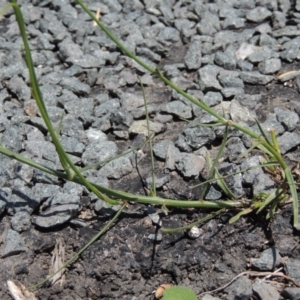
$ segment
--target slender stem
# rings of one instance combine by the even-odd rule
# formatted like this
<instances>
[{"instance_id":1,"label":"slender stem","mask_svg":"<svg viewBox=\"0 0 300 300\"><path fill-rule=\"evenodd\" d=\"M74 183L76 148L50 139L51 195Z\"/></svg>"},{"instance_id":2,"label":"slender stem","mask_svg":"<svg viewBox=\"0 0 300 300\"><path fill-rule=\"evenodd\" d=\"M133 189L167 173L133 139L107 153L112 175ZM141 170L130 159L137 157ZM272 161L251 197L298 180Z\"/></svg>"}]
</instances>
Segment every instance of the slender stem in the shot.
<instances>
[{"instance_id":1,"label":"slender stem","mask_svg":"<svg viewBox=\"0 0 300 300\"><path fill-rule=\"evenodd\" d=\"M112 189L105 187L89 182L94 188L108 195L117 199L121 199L132 202L148 204L166 206L173 207L196 208L209 208L218 209L226 207L227 208L243 208L244 206L248 206L248 204L241 201L197 201L199 200L192 201L182 200L164 199L156 196L156 197L137 195L125 192ZM15 159L21 162L29 165L44 172L49 174L63 179L72 181L82 185L86 185L79 177L75 176L69 180L66 173L60 172L47 167L40 164L13 152L0 146L0 153L1 153L13 159ZM119 200L115 203L122 204Z\"/></svg>"}]
</instances>

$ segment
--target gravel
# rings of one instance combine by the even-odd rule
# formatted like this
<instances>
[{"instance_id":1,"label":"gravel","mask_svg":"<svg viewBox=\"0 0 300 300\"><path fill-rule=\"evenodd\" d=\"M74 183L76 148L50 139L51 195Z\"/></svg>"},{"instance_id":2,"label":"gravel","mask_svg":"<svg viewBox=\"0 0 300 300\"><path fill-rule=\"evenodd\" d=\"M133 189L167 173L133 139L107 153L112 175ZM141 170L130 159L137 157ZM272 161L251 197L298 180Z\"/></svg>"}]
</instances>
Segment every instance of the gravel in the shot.
<instances>
[{"instance_id":1,"label":"gravel","mask_svg":"<svg viewBox=\"0 0 300 300\"><path fill-rule=\"evenodd\" d=\"M224 127L199 126L195 123L211 124L217 120L176 93L171 92L155 76L151 77L145 69L128 58L90 21L88 16L73 2L48 1L28 3L23 1L22 6L37 76L50 119L66 152L78 167L84 167L113 157L131 148L135 138L148 135L144 102L139 79L145 87L151 131L154 135L154 150L157 175L156 188L172 199L174 192L168 186L174 180L201 181L201 173L205 171L207 152L213 159L224 133ZM291 154L300 145L298 94L300 90L300 78L297 64L300 59L299 1L237 1L215 2L189 1L183 4L177 1L110 1L87 3L95 13L100 6L101 19L126 46L141 59L161 71L176 84L226 117L262 135L254 119L258 119L267 134L274 128L282 155ZM0 173L0 214L9 218L12 229L8 229L1 257L6 258L27 251L23 238L34 225L41 229L57 229L78 217L83 198L89 192L78 185L66 184L53 176L1 156ZM0 39L0 142L2 146L55 170L61 171L62 167L30 89L29 75L21 53L23 47L12 10L5 12ZM141 177L148 188L152 179L147 168L136 166L133 161L140 159L143 164L143 156L136 158L137 152L111 161L93 171L87 171L86 177L106 186L112 185L127 190L138 189L136 183ZM225 175L258 165L260 161L260 154L244 155L252 145L245 135L230 128L226 146L218 165L221 174ZM252 194L271 191L276 185L260 167L226 178L225 181L237 198ZM253 283L242 276L227 289L225 299L248 299L252 297L279 299L279 294L269 285L258 280ZM274 247L263 251L260 258L252 260L252 266L260 270L272 270L279 264L280 254ZM96 214L111 216L117 209L91 196ZM216 201L224 196L218 186L213 183L207 188L206 199ZM299 260L288 258L285 267L290 276L299 281L299 275L293 265L299 264ZM286 288L281 295L287 298L300 292ZM161 241L162 236L150 234L145 238L156 242ZM272 89L275 85L280 92L277 96ZM194 194L185 191L177 197ZM192 123L184 123L181 119L188 119Z\"/></svg>"}]
</instances>

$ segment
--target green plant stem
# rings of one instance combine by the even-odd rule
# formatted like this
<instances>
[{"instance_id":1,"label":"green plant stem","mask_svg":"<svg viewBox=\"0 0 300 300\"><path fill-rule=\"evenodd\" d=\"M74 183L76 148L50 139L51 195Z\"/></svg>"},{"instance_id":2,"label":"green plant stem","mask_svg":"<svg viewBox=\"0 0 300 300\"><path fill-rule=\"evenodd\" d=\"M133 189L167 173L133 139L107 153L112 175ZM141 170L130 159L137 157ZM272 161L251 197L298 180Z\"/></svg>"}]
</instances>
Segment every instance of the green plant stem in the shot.
<instances>
[{"instance_id":1,"label":"green plant stem","mask_svg":"<svg viewBox=\"0 0 300 300\"><path fill-rule=\"evenodd\" d=\"M246 134L259 141L273 156L277 160L281 167L283 169L289 185L293 199L293 211L294 219L293 223L296 228L298 227L298 197L293 178L291 173L281 155L276 150L276 149L265 140L263 139L257 134L245 127L223 117L218 114L208 106L202 101L199 101L190 95L186 93L176 85L169 80L156 68L155 70L142 61L132 53L121 43L120 43L104 25L103 23L99 21L93 13L85 6L81 0L76 0L79 4L107 35L126 55L134 60L139 64L149 71L151 74L156 75L166 84L175 90L180 94L213 116L221 123L225 125L227 124Z\"/></svg>"},{"instance_id":2,"label":"green plant stem","mask_svg":"<svg viewBox=\"0 0 300 300\"><path fill-rule=\"evenodd\" d=\"M112 189L105 187L89 182L94 188L110 196L115 198L133 202L140 203L165 206L170 207L195 208L209 208L213 209L230 208L242 208L249 205L248 203L240 201L197 201L199 200L192 201L182 200L164 199L156 196L156 197L137 195L125 192ZM0 146L0 153L1 153L13 159L15 159L21 162L29 165L44 172L49 174L63 179L72 181L82 185L85 185L79 177L75 176L70 180L65 173L57 171L33 161ZM119 204L122 204L122 201L115 201Z\"/></svg>"},{"instance_id":3,"label":"green plant stem","mask_svg":"<svg viewBox=\"0 0 300 300\"><path fill-rule=\"evenodd\" d=\"M111 204L116 205L120 203L118 201L112 200L91 185L85 178L73 163L69 157L66 153L59 140L54 130L46 109L35 73L32 59L28 41L26 33L25 25L21 11L15 0L10 0L12 4L16 17L19 26L20 32L22 37L25 50L26 63L29 71L31 82L32 88L32 92L34 99L35 99L43 119L49 132L53 142L55 145L61 163L67 175L68 180L75 176L70 172L69 167L71 167L75 173L80 179L83 184L90 190L97 195L97 197Z\"/></svg>"}]
</instances>

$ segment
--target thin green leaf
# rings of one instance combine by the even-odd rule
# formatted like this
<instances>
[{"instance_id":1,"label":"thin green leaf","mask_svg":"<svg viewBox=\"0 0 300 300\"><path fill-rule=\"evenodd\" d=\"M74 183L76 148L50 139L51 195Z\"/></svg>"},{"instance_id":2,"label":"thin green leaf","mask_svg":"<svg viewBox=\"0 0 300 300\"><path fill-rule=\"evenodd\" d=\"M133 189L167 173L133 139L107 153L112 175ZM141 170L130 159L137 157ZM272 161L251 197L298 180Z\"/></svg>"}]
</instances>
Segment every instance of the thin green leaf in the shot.
<instances>
[{"instance_id":1,"label":"thin green leaf","mask_svg":"<svg viewBox=\"0 0 300 300\"><path fill-rule=\"evenodd\" d=\"M252 208L247 208L243 210L237 214L229 220L229 224L231 224L235 222L242 216L248 214L252 212Z\"/></svg>"}]
</instances>

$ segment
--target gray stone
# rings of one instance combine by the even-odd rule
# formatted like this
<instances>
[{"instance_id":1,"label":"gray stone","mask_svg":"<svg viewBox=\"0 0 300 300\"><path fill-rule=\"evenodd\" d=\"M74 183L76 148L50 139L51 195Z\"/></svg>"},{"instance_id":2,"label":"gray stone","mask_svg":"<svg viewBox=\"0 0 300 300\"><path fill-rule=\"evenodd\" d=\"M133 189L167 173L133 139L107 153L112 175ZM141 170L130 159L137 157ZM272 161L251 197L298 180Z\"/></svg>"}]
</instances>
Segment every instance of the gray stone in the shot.
<instances>
[{"instance_id":1,"label":"gray stone","mask_svg":"<svg viewBox=\"0 0 300 300\"><path fill-rule=\"evenodd\" d=\"M15 166L14 171L15 175L19 178L23 180L24 182L29 183L31 182L33 175L33 168L30 166L25 164L19 163L18 162Z\"/></svg>"},{"instance_id":2,"label":"gray stone","mask_svg":"<svg viewBox=\"0 0 300 300\"><path fill-rule=\"evenodd\" d=\"M119 179L126 175L127 175L132 172L133 168L132 166L130 157L126 156L124 156L113 160L113 161L108 162L105 166L101 168L100 173L101 175L105 176L110 179Z\"/></svg>"},{"instance_id":3,"label":"gray stone","mask_svg":"<svg viewBox=\"0 0 300 300\"><path fill-rule=\"evenodd\" d=\"M256 182L257 182L259 174L263 173L263 172L260 166L260 160L258 156L253 156L251 157L246 159L241 165L241 169L242 171L246 170L247 171L243 172L243 182L248 185L252 185ZM253 168L256 167L257 165L257 168Z\"/></svg>"},{"instance_id":4,"label":"gray stone","mask_svg":"<svg viewBox=\"0 0 300 300\"><path fill-rule=\"evenodd\" d=\"M252 296L253 292L252 291L252 285L251 280L244 276L241 276L228 287L224 290L228 293L225 298L226 300L239 299L249 300Z\"/></svg>"},{"instance_id":5,"label":"gray stone","mask_svg":"<svg viewBox=\"0 0 300 300\"><path fill-rule=\"evenodd\" d=\"M299 49L297 48L290 48L292 49L288 49L284 51L280 52L280 57L285 60L289 62L293 62L298 56L299 52ZM299 33L300 35L300 32Z\"/></svg>"},{"instance_id":6,"label":"gray stone","mask_svg":"<svg viewBox=\"0 0 300 300\"><path fill-rule=\"evenodd\" d=\"M180 40L180 34L178 30L174 28L170 27L163 27L165 28L161 29L157 37L157 39L162 41L177 42Z\"/></svg>"},{"instance_id":7,"label":"gray stone","mask_svg":"<svg viewBox=\"0 0 300 300\"><path fill-rule=\"evenodd\" d=\"M214 106L220 104L222 102L223 98L220 92L207 92L204 97L203 100L209 107Z\"/></svg>"},{"instance_id":8,"label":"gray stone","mask_svg":"<svg viewBox=\"0 0 300 300\"><path fill-rule=\"evenodd\" d=\"M239 104L241 103L235 99L231 101L230 108L230 116L233 121L237 123L244 122L250 124L254 124L255 122L256 115L255 111L249 109Z\"/></svg>"},{"instance_id":9,"label":"gray stone","mask_svg":"<svg viewBox=\"0 0 300 300\"><path fill-rule=\"evenodd\" d=\"M272 285L268 284L262 280L259 279L255 281L252 287L253 287L253 291L256 296L257 294L259 298L262 299L267 299L278 300L280 299L280 295L278 292Z\"/></svg>"},{"instance_id":10,"label":"gray stone","mask_svg":"<svg viewBox=\"0 0 300 300\"><path fill-rule=\"evenodd\" d=\"M172 101L161 107L161 111L165 113L167 113L175 115L181 118L188 119L190 119L192 116L192 111L190 107L186 105L182 102L177 100L173 101Z\"/></svg>"},{"instance_id":11,"label":"gray stone","mask_svg":"<svg viewBox=\"0 0 300 300\"><path fill-rule=\"evenodd\" d=\"M204 167L205 163L205 159L192 153L182 153L181 158L178 163L175 164L178 171L185 177L198 177L200 173Z\"/></svg>"},{"instance_id":12,"label":"gray stone","mask_svg":"<svg viewBox=\"0 0 300 300\"><path fill-rule=\"evenodd\" d=\"M228 177L224 179L225 182L227 186L235 196L237 198L244 196L244 191L242 183L242 176L241 172L236 174ZM229 174L235 173L239 171L239 167L236 165L232 163L222 162L219 167L219 171L222 176L231 175Z\"/></svg>"},{"instance_id":13,"label":"gray stone","mask_svg":"<svg viewBox=\"0 0 300 300\"><path fill-rule=\"evenodd\" d=\"M219 72L219 68L215 66L209 65L207 65L203 67L198 71L199 77L199 83L202 91L210 90L212 89L217 90L221 90L222 88L218 80L217 81L217 76Z\"/></svg>"},{"instance_id":14,"label":"gray stone","mask_svg":"<svg viewBox=\"0 0 300 300\"><path fill-rule=\"evenodd\" d=\"M189 128L185 129L181 135L179 136L182 136L184 141L192 148L196 150L203 146L212 142L215 138L214 130L212 128L197 126L199 127Z\"/></svg>"},{"instance_id":15,"label":"gray stone","mask_svg":"<svg viewBox=\"0 0 300 300\"><path fill-rule=\"evenodd\" d=\"M80 98L80 99L67 102L64 105L65 110L70 114L77 117L83 117L92 115L94 106L92 98Z\"/></svg>"},{"instance_id":16,"label":"gray stone","mask_svg":"<svg viewBox=\"0 0 300 300\"><path fill-rule=\"evenodd\" d=\"M237 95L244 94L244 90L242 88L228 87L227 88L223 88L221 91L221 92L225 99L226 98L232 98L232 97Z\"/></svg>"},{"instance_id":17,"label":"gray stone","mask_svg":"<svg viewBox=\"0 0 300 300\"><path fill-rule=\"evenodd\" d=\"M69 40L64 40L63 42L59 44L59 53L62 59L65 60L69 59L70 58L79 58L83 56L83 53L79 45L76 44Z\"/></svg>"},{"instance_id":18,"label":"gray stone","mask_svg":"<svg viewBox=\"0 0 300 300\"><path fill-rule=\"evenodd\" d=\"M74 182L69 181L65 183L62 189L62 192L66 194L75 194L79 196L81 196L83 192L84 188L83 186L78 184Z\"/></svg>"},{"instance_id":19,"label":"gray stone","mask_svg":"<svg viewBox=\"0 0 300 300\"><path fill-rule=\"evenodd\" d=\"M274 77L269 75L264 75L257 71L251 71L253 72L247 71L243 71L240 76L243 81L247 83L254 84L265 85L270 82L274 79Z\"/></svg>"},{"instance_id":20,"label":"gray stone","mask_svg":"<svg viewBox=\"0 0 300 300\"><path fill-rule=\"evenodd\" d=\"M61 143L66 152L75 155L81 155L83 152L85 148L85 145L79 141L76 137L69 137L63 136L60 140Z\"/></svg>"},{"instance_id":21,"label":"gray stone","mask_svg":"<svg viewBox=\"0 0 300 300\"><path fill-rule=\"evenodd\" d=\"M281 293L282 296L287 299L294 300L299 300L300 298L300 288L298 287L288 287L284 289Z\"/></svg>"},{"instance_id":22,"label":"gray stone","mask_svg":"<svg viewBox=\"0 0 300 300\"><path fill-rule=\"evenodd\" d=\"M23 80L21 77L15 76L13 77L12 77L8 83L7 88L17 96L19 100L22 100L27 101L31 99L31 90Z\"/></svg>"},{"instance_id":23,"label":"gray stone","mask_svg":"<svg viewBox=\"0 0 300 300\"><path fill-rule=\"evenodd\" d=\"M88 128L90 129L84 131L85 135L88 140L89 144L90 143L94 141L98 141L99 142L107 140L107 135L104 133L102 131L91 128Z\"/></svg>"},{"instance_id":24,"label":"gray stone","mask_svg":"<svg viewBox=\"0 0 300 300\"><path fill-rule=\"evenodd\" d=\"M137 47L136 52L136 54L141 56L145 57L154 62L159 62L161 60L161 56L155 53L149 49L144 47ZM134 76L136 81L137 81L137 79L136 75L131 74L130 78Z\"/></svg>"},{"instance_id":25,"label":"gray stone","mask_svg":"<svg viewBox=\"0 0 300 300\"><path fill-rule=\"evenodd\" d=\"M83 131L84 130L82 122L74 117L74 116L68 114L68 115L64 117L62 124L61 133L62 135L78 137Z\"/></svg>"},{"instance_id":26,"label":"gray stone","mask_svg":"<svg viewBox=\"0 0 300 300\"><path fill-rule=\"evenodd\" d=\"M181 157L181 154L179 150L175 146L173 142L168 140L163 140L153 146L153 151L156 156L161 159L165 160L165 165L164 167L169 170L174 170L175 168L175 163L179 161Z\"/></svg>"},{"instance_id":27,"label":"gray stone","mask_svg":"<svg viewBox=\"0 0 300 300\"><path fill-rule=\"evenodd\" d=\"M281 69L281 60L276 58L270 58L272 59L268 59L260 63L259 62L258 68L259 72L260 72L263 74L271 74L275 73Z\"/></svg>"},{"instance_id":28,"label":"gray stone","mask_svg":"<svg viewBox=\"0 0 300 300\"><path fill-rule=\"evenodd\" d=\"M276 48L278 44L277 40L271 37L270 35L266 34L261 34L259 41L259 46L266 46L273 49L273 48L277 49Z\"/></svg>"},{"instance_id":29,"label":"gray stone","mask_svg":"<svg viewBox=\"0 0 300 300\"><path fill-rule=\"evenodd\" d=\"M21 253L26 251L26 247L22 238L17 232L11 229L8 229L4 244L4 248L2 254L2 258L3 258Z\"/></svg>"},{"instance_id":30,"label":"gray stone","mask_svg":"<svg viewBox=\"0 0 300 300\"><path fill-rule=\"evenodd\" d=\"M43 211L34 219L33 223L38 226L44 228L50 228L61 225L67 222L71 219L76 216L79 208L80 201L80 197L76 194L69 193L67 194L59 192L52 196L43 203Z\"/></svg>"},{"instance_id":31,"label":"gray stone","mask_svg":"<svg viewBox=\"0 0 300 300\"><path fill-rule=\"evenodd\" d=\"M129 112L138 108L139 107L144 106L144 100L142 96L141 95L137 95L132 93L126 92L127 93L122 93L120 97L120 101L123 109L124 109Z\"/></svg>"},{"instance_id":32,"label":"gray stone","mask_svg":"<svg viewBox=\"0 0 300 300\"><path fill-rule=\"evenodd\" d=\"M1 193L2 195L2 191L1 190L3 189L0 189L0 216L3 214L6 208L7 202L5 201L3 201L2 197Z\"/></svg>"},{"instance_id":33,"label":"gray stone","mask_svg":"<svg viewBox=\"0 0 300 300\"><path fill-rule=\"evenodd\" d=\"M142 120L138 121L133 121L133 122L128 130L129 134L143 134L146 136L148 136L147 122L146 120ZM150 129L150 133L160 133L164 131L165 129L165 125L155 122L149 121Z\"/></svg>"},{"instance_id":34,"label":"gray stone","mask_svg":"<svg viewBox=\"0 0 300 300\"><path fill-rule=\"evenodd\" d=\"M56 185L41 183L37 183L33 186L32 190L37 199L39 199L39 201L44 200L52 196L58 191L60 191L60 187Z\"/></svg>"},{"instance_id":35,"label":"gray stone","mask_svg":"<svg viewBox=\"0 0 300 300\"><path fill-rule=\"evenodd\" d=\"M242 60L243 59L241 59L237 61L237 66L243 71L252 71L253 67L253 63L252 65L250 62Z\"/></svg>"},{"instance_id":36,"label":"gray stone","mask_svg":"<svg viewBox=\"0 0 300 300\"><path fill-rule=\"evenodd\" d=\"M105 132L111 129L110 117L110 113L107 114L99 118L95 118L97 119L93 122L92 127L103 132Z\"/></svg>"},{"instance_id":37,"label":"gray stone","mask_svg":"<svg viewBox=\"0 0 300 300\"><path fill-rule=\"evenodd\" d=\"M287 152L300 144L300 138L299 134L292 132L293 133L287 132L284 133L284 134L277 138L278 143L280 148L281 153L283 154L287 153Z\"/></svg>"},{"instance_id":38,"label":"gray stone","mask_svg":"<svg viewBox=\"0 0 300 300\"><path fill-rule=\"evenodd\" d=\"M251 260L251 264L256 268L262 271L270 271L277 267L282 262L282 258L276 248L272 247L263 251L260 256L260 258Z\"/></svg>"},{"instance_id":39,"label":"gray stone","mask_svg":"<svg viewBox=\"0 0 300 300\"><path fill-rule=\"evenodd\" d=\"M102 59L99 57L94 56L90 54L86 54L80 57L72 57L67 60L67 62L71 62L72 64L77 65L83 68L98 68L105 65L106 61L103 59Z\"/></svg>"},{"instance_id":40,"label":"gray stone","mask_svg":"<svg viewBox=\"0 0 300 300\"><path fill-rule=\"evenodd\" d=\"M201 42L199 41L195 41L190 44L190 45L186 55L184 59L186 66L189 70L196 70L201 67L201 57L202 59L201 50Z\"/></svg>"},{"instance_id":41,"label":"gray stone","mask_svg":"<svg viewBox=\"0 0 300 300\"><path fill-rule=\"evenodd\" d=\"M236 67L236 61L234 57L226 53L222 52L217 52L215 55L215 56L214 60L216 64L229 70L234 70Z\"/></svg>"},{"instance_id":42,"label":"gray stone","mask_svg":"<svg viewBox=\"0 0 300 300\"><path fill-rule=\"evenodd\" d=\"M239 29L245 27L245 19L243 18L238 17L234 16L229 16L231 17L226 17L224 21L223 22L223 29Z\"/></svg>"},{"instance_id":43,"label":"gray stone","mask_svg":"<svg viewBox=\"0 0 300 300\"><path fill-rule=\"evenodd\" d=\"M51 175L37 169L34 169L33 180L33 182L39 182L51 184L58 184L60 180L59 179L58 177ZM52 162L51 161L40 158L34 158L35 162L52 169L57 169L58 167L57 165ZM63 167L59 166L60 169L63 169L61 168Z\"/></svg>"},{"instance_id":44,"label":"gray stone","mask_svg":"<svg viewBox=\"0 0 300 300\"><path fill-rule=\"evenodd\" d=\"M286 127L288 131L293 131L296 127L297 124L299 120L299 118L298 114L292 111L285 110L276 107L274 110L275 113L278 121Z\"/></svg>"},{"instance_id":45,"label":"gray stone","mask_svg":"<svg viewBox=\"0 0 300 300\"><path fill-rule=\"evenodd\" d=\"M60 161L56 152L56 149L53 143L46 141L25 141L24 144L24 148L31 154L36 157L41 158L57 163Z\"/></svg>"},{"instance_id":46,"label":"gray stone","mask_svg":"<svg viewBox=\"0 0 300 300\"><path fill-rule=\"evenodd\" d=\"M223 87L231 87L240 88L244 88L244 85L243 81L239 78L232 76L224 75L220 75L219 74L218 79L220 83Z\"/></svg>"},{"instance_id":47,"label":"gray stone","mask_svg":"<svg viewBox=\"0 0 300 300\"><path fill-rule=\"evenodd\" d=\"M272 11L271 13L268 9L259 6L247 12L246 17L249 21L256 22L261 22L268 18L272 15Z\"/></svg>"},{"instance_id":48,"label":"gray stone","mask_svg":"<svg viewBox=\"0 0 300 300\"><path fill-rule=\"evenodd\" d=\"M256 64L257 63L262 62L265 60L269 59L273 57L279 57L279 55L269 48L270 47L265 46L263 47L262 47L258 50L254 51L253 53L248 56L248 60L252 63Z\"/></svg>"},{"instance_id":49,"label":"gray stone","mask_svg":"<svg viewBox=\"0 0 300 300\"><path fill-rule=\"evenodd\" d=\"M76 78L72 78L74 77L70 78L63 78L60 83L60 84L62 87L67 89L78 95L86 96L87 95L90 93L90 88L87 84L83 83Z\"/></svg>"},{"instance_id":50,"label":"gray stone","mask_svg":"<svg viewBox=\"0 0 300 300\"><path fill-rule=\"evenodd\" d=\"M300 280L300 260L295 258L289 258L285 261L284 266L284 267L286 274L292 278L297 282L299 282Z\"/></svg>"},{"instance_id":51,"label":"gray stone","mask_svg":"<svg viewBox=\"0 0 300 300\"><path fill-rule=\"evenodd\" d=\"M222 197L222 193L218 190L215 188L213 184L209 184L207 190L205 197L206 200L217 200L221 198Z\"/></svg>"},{"instance_id":52,"label":"gray stone","mask_svg":"<svg viewBox=\"0 0 300 300\"><path fill-rule=\"evenodd\" d=\"M140 107L135 110L131 111L131 115L132 115L134 119L138 119L142 118L146 116L146 112L145 107ZM159 111L160 107L159 105L149 104L148 106L147 104L147 109L148 115L150 115Z\"/></svg>"},{"instance_id":53,"label":"gray stone","mask_svg":"<svg viewBox=\"0 0 300 300\"><path fill-rule=\"evenodd\" d=\"M220 23L219 19L217 15L209 12L210 11L205 11L201 13L201 19L199 23L198 23L196 27L199 34L204 35L212 36L213 34L217 32L217 30L220 30Z\"/></svg>"},{"instance_id":54,"label":"gray stone","mask_svg":"<svg viewBox=\"0 0 300 300\"><path fill-rule=\"evenodd\" d=\"M121 207L120 205L112 205L104 201L105 200L98 199L96 203L95 202L94 210L99 214L107 216L111 216L115 214Z\"/></svg>"},{"instance_id":55,"label":"gray stone","mask_svg":"<svg viewBox=\"0 0 300 300\"><path fill-rule=\"evenodd\" d=\"M13 189L8 203L7 204L7 210L9 214L13 214L19 211L26 211L30 214L32 214L34 210L38 208L39 204L39 200L37 198L33 193L31 189L26 186L18 186Z\"/></svg>"},{"instance_id":56,"label":"gray stone","mask_svg":"<svg viewBox=\"0 0 300 300\"><path fill-rule=\"evenodd\" d=\"M158 242L162 241L163 236L161 235L163 234L157 233L153 234L149 234L147 237L147 239L148 239L152 241Z\"/></svg>"},{"instance_id":57,"label":"gray stone","mask_svg":"<svg viewBox=\"0 0 300 300\"><path fill-rule=\"evenodd\" d=\"M220 298L212 296L213 295L207 294L205 295L200 299L203 300L222 300Z\"/></svg>"},{"instance_id":58,"label":"gray stone","mask_svg":"<svg viewBox=\"0 0 300 300\"><path fill-rule=\"evenodd\" d=\"M13 229L18 232L21 232L29 229L31 225L31 220L30 215L28 212L24 211L19 211L12 217L11 222L11 224Z\"/></svg>"},{"instance_id":59,"label":"gray stone","mask_svg":"<svg viewBox=\"0 0 300 300\"><path fill-rule=\"evenodd\" d=\"M17 126L9 126L4 132L2 135L1 140L1 145L5 148L7 149L19 153L22 148L22 141L23 139L19 129Z\"/></svg>"},{"instance_id":60,"label":"gray stone","mask_svg":"<svg viewBox=\"0 0 300 300\"><path fill-rule=\"evenodd\" d=\"M242 155L246 152L246 149L243 143L240 138L234 137L232 137L228 139L226 143L228 155L229 160L234 163L241 162L243 159Z\"/></svg>"},{"instance_id":61,"label":"gray stone","mask_svg":"<svg viewBox=\"0 0 300 300\"><path fill-rule=\"evenodd\" d=\"M113 112L112 111L110 118L111 124L113 129L118 130L128 130L133 121L133 119L132 115L128 112L124 112L120 110L118 110Z\"/></svg>"},{"instance_id":62,"label":"gray stone","mask_svg":"<svg viewBox=\"0 0 300 300\"><path fill-rule=\"evenodd\" d=\"M160 177L155 176L155 186L156 188L160 188L164 186L164 184L168 183L170 180L170 175L166 174L168 175L158 176ZM145 183L147 188L150 189L152 186L152 176L151 176L147 178L146 177Z\"/></svg>"},{"instance_id":63,"label":"gray stone","mask_svg":"<svg viewBox=\"0 0 300 300\"><path fill-rule=\"evenodd\" d=\"M5 79L6 80L11 78L16 75L19 75L23 73L25 69L25 66L21 63L20 62L16 62L16 63L11 64L8 66L1 67L0 72L0 77L1 81Z\"/></svg>"},{"instance_id":64,"label":"gray stone","mask_svg":"<svg viewBox=\"0 0 300 300\"><path fill-rule=\"evenodd\" d=\"M85 150L82 156L82 161L85 166L103 161L116 155L117 153L117 146L114 142L110 141L102 141L100 144L97 140L93 142L92 142L86 146Z\"/></svg>"},{"instance_id":65,"label":"gray stone","mask_svg":"<svg viewBox=\"0 0 300 300\"><path fill-rule=\"evenodd\" d=\"M274 11L272 17L272 22L273 28L274 30L278 29L283 28L286 26L286 14L284 12L278 11Z\"/></svg>"},{"instance_id":66,"label":"gray stone","mask_svg":"<svg viewBox=\"0 0 300 300\"><path fill-rule=\"evenodd\" d=\"M118 98L113 98L115 99L111 99L106 102L102 103L94 108L94 114L96 117L100 117L106 114L111 112L116 109L120 107L120 102Z\"/></svg>"}]
</instances>

